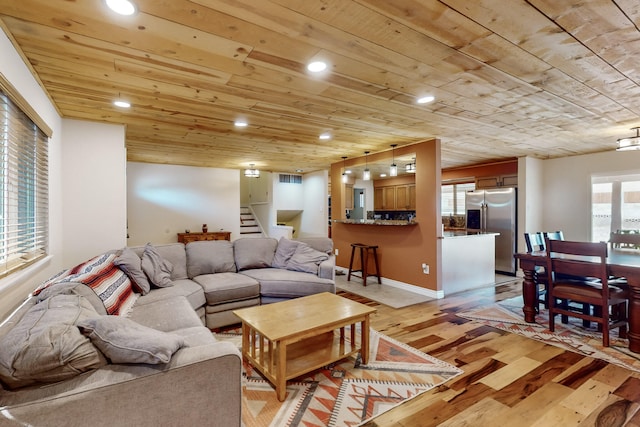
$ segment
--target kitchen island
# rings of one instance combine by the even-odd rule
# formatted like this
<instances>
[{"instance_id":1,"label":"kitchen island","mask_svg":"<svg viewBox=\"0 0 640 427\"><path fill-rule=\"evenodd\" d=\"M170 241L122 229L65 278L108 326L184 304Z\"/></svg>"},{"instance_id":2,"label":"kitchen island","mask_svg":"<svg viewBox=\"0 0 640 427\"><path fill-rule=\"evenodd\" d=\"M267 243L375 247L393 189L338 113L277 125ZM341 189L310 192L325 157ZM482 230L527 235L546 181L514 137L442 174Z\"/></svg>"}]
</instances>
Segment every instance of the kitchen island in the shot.
<instances>
[{"instance_id":1,"label":"kitchen island","mask_svg":"<svg viewBox=\"0 0 640 427\"><path fill-rule=\"evenodd\" d=\"M442 289L445 296L462 291L487 286L495 282L495 237L499 234L491 233L471 232L459 229L443 231L442 242Z\"/></svg>"}]
</instances>

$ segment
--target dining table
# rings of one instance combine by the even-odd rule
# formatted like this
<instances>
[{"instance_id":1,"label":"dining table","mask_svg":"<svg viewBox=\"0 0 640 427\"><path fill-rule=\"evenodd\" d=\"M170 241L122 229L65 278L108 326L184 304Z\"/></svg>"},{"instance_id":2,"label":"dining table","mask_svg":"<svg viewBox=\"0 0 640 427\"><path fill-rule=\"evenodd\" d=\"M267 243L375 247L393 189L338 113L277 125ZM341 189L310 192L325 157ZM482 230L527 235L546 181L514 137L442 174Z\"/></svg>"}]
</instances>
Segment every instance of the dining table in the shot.
<instances>
[{"instance_id":1,"label":"dining table","mask_svg":"<svg viewBox=\"0 0 640 427\"><path fill-rule=\"evenodd\" d=\"M607 270L609 276L626 278L629 289L628 320L628 332L629 350L636 353L640 353L640 252L632 249L610 249L607 258ZM536 267L546 267L547 260L545 250L527 253L516 253L515 256L523 273L522 293L524 302L523 311L525 321L529 323L535 323L535 317L538 311L538 284Z\"/></svg>"}]
</instances>

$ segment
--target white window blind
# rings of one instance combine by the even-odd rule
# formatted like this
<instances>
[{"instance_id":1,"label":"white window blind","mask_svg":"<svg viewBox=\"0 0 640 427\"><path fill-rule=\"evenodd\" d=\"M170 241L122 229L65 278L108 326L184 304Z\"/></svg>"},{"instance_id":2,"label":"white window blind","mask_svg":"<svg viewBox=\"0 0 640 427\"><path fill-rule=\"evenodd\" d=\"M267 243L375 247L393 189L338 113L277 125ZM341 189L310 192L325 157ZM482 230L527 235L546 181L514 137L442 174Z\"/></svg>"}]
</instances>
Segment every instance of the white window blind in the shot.
<instances>
[{"instance_id":1,"label":"white window blind","mask_svg":"<svg viewBox=\"0 0 640 427\"><path fill-rule=\"evenodd\" d=\"M0 92L0 277L29 264L46 255L48 251L48 137L5 93Z\"/></svg>"}]
</instances>

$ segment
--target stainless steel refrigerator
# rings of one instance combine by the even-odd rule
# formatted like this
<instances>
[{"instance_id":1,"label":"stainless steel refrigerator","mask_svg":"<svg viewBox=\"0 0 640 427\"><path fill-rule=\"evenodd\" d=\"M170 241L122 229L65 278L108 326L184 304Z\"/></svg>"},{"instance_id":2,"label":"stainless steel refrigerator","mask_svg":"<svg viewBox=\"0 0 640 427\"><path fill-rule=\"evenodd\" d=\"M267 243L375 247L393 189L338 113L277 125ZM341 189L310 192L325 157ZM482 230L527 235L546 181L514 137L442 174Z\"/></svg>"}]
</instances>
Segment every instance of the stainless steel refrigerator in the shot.
<instances>
[{"instance_id":1,"label":"stainless steel refrigerator","mask_svg":"<svg viewBox=\"0 0 640 427\"><path fill-rule=\"evenodd\" d=\"M497 189L477 190L467 192L465 197L466 219L466 227L468 231L491 232L499 233L495 239L495 268L498 273L516 274L516 263L514 257L516 250L516 241L517 231L516 226L517 218L516 213L517 197L515 188L501 188Z\"/></svg>"}]
</instances>

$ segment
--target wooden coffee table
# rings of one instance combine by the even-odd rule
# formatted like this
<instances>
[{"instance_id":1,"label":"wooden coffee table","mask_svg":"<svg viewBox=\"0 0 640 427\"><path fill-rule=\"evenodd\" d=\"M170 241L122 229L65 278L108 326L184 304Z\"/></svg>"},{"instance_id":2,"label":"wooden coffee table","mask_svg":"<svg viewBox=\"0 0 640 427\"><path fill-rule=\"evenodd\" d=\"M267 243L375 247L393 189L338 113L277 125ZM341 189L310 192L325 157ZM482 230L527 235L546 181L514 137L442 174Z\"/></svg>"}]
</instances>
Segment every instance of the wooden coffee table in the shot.
<instances>
[{"instance_id":1,"label":"wooden coffee table","mask_svg":"<svg viewBox=\"0 0 640 427\"><path fill-rule=\"evenodd\" d=\"M278 400L284 401L286 390L286 380L297 377L360 351L363 364L367 364L369 352L369 316L377 310L331 293L321 293L276 303L237 310L233 312L242 320L242 354L244 359L249 362L267 378L275 387ZM360 346L357 345L355 331L357 322L361 324ZM345 327L350 325L350 340L345 338Z\"/></svg>"}]
</instances>

